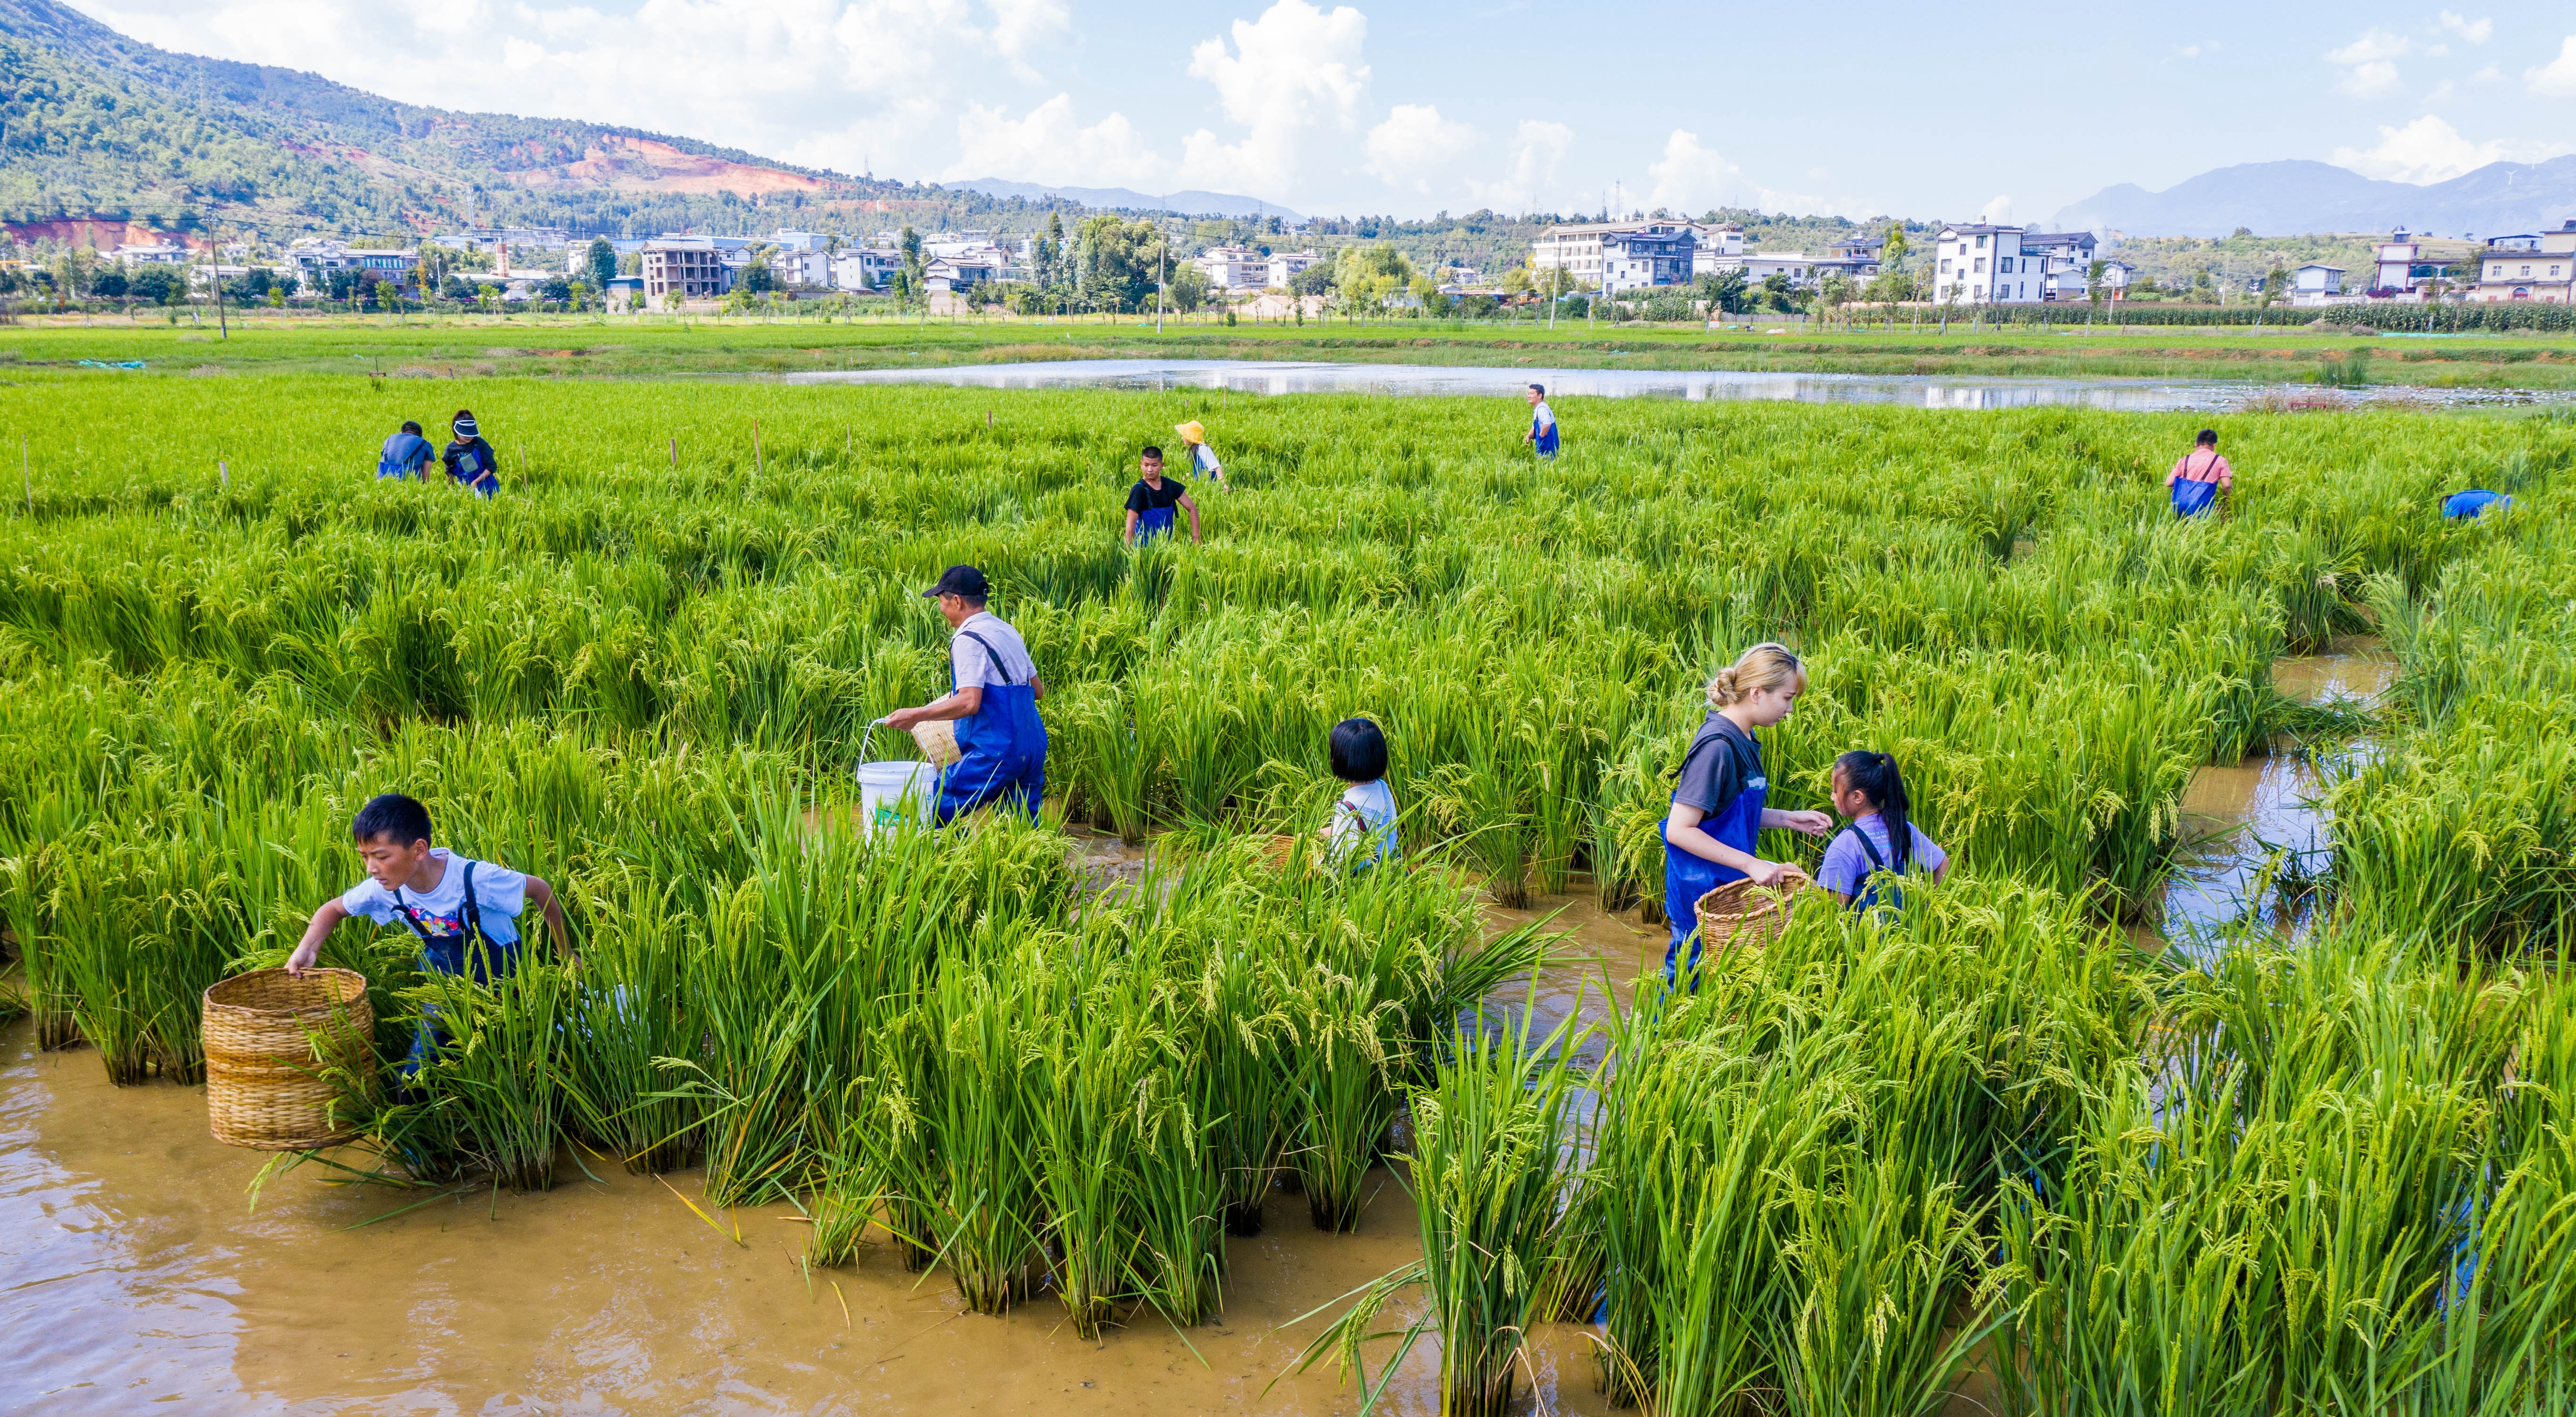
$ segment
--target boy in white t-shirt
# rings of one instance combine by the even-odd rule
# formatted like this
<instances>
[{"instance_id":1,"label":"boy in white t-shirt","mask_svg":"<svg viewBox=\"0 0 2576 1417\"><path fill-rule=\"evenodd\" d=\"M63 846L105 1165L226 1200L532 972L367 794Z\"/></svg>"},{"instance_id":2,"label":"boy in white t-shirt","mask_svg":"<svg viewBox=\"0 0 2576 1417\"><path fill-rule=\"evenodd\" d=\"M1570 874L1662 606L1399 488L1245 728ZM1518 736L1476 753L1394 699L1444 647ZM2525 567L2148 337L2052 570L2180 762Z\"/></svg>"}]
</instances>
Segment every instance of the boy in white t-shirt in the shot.
<instances>
[{"instance_id":1,"label":"boy in white t-shirt","mask_svg":"<svg viewBox=\"0 0 2576 1417\"><path fill-rule=\"evenodd\" d=\"M517 920L531 904L538 908L558 944L566 937L559 902L546 880L490 863L463 858L431 845L431 818L422 804L403 794L383 794L369 800L354 819L352 832L369 878L317 909L285 967L294 975L314 967L323 943L339 922L358 915L386 925L401 920L421 942L423 970L468 976L483 984L516 968L521 936ZM407 1072L415 1070L435 1045L430 1020L425 1020Z\"/></svg>"}]
</instances>

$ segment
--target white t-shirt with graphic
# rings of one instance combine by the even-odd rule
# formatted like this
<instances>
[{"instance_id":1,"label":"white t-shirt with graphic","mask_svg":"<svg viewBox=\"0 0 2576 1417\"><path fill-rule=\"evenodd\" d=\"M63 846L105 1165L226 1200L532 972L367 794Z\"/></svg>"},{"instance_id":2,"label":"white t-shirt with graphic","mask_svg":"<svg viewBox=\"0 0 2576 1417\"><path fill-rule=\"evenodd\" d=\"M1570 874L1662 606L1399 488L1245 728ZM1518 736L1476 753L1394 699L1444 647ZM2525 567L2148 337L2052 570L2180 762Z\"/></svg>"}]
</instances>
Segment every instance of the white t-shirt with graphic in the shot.
<instances>
[{"instance_id":1,"label":"white t-shirt with graphic","mask_svg":"<svg viewBox=\"0 0 2576 1417\"><path fill-rule=\"evenodd\" d=\"M371 878L349 889L340 899L345 911L384 924L399 924L406 915L431 936L467 934L464 887L467 867L471 866L478 917L485 937L495 945L511 944L521 939L516 920L525 907L527 875L493 864L455 856L446 849L432 847L429 858L444 867L438 885L425 893L402 887L399 898Z\"/></svg>"}]
</instances>

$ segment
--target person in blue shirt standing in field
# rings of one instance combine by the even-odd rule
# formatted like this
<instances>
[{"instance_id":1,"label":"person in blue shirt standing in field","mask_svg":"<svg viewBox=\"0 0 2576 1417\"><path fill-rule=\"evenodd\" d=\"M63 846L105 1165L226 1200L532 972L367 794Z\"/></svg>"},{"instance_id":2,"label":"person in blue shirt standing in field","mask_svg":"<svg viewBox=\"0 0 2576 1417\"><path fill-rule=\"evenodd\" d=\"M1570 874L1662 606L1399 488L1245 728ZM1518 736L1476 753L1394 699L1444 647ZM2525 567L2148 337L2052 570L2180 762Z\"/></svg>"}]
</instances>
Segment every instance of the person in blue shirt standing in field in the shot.
<instances>
[{"instance_id":1,"label":"person in blue shirt standing in field","mask_svg":"<svg viewBox=\"0 0 2576 1417\"><path fill-rule=\"evenodd\" d=\"M567 939L559 902L546 880L491 863L464 858L431 844L431 819L424 805L405 795L388 793L371 798L353 819L352 832L368 878L317 909L284 968L297 975L315 967L323 943L339 923L354 916L385 924L402 921L421 942L423 971L467 976L482 984L513 972L521 951L520 917L533 905L559 945ZM404 1075L413 1076L440 1044L436 1016L431 1012L419 1024Z\"/></svg>"},{"instance_id":2,"label":"person in blue shirt standing in field","mask_svg":"<svg viewBox=\"0 0 2576 1417\"><path fill-rule=\"evenodd\" d=\"M1559 445L1558 424L1550 406L1546 403L1544 386L1534 383L1527 386L1525 397L1532 411L1532 423L1524 438L1525 443L1533 446L1539 457L1552 460L1557 454Z\"/></svg>"},{"instance_id":3,"label":"person in blue shirt standing in field","mask_svg":"<svg viewBox=\"0 0 2576 1417\"><path fill-rule=\"evenodd\" d=\"M1042 803L1047 736L1036 707L1046 690L1021 635L986 608L990 590L983 572L971 565L949 566L924 598L933 598L952 629L952 691L929 704L888 714L886 724L901 731L929 721L953 720L961 759L939 773L935 820L941 825L990 802L1035 817Z\"/></svg>"},{"instance_id":4,"label":"person in blue shirt standing in field","mask_svg":"<svg viewBox=\"0 0 2576 1417\"><path fill-rule=\"evenodd\" d=\"M1184 483L1164 476L1162 449L1147 445L1140 454L1140 479L1132 486L1126 502L1125 542L1139 548L1174 529L1176 508L1188 516L1193 544L1200 540L1199 512Z\"/></svg>"},{"instance_id":5,"label":"person in blue shirt standing in field","mask_svg":"<svg viewBox=\"0 0 2576 1417\"><path fill-rule=\"evenodd\" d=\"M415 421L405 421L397 433L388 437L381 450L377 475L380 480L388 478L417 478L426 482L426 468L434 451L423 435L421 425Z\"/></svg>"},{"instance_id":6,"label":"person in blue shirt standing in field","mask_svg":"<svg viewBox=\"0 0 2576 1417\"><path fill-rule=\"evenodd\" d=\"M1879 903L1902 909L1901 881L1911 873L1928 873L1936 885L1946 876L1947 854L1910 821L1910 803L1900 771L1891 754L1854 749L1835 761L1831 783L1831 805L1848 822L1830 841L1817 874L1817 883L1849 907L1865 911Z\"/></svg>"},{"instance_id":7,"label":"person in blue shirt standing in field","mask_svg":"<svg viewBox=\"0 0 2576 1417\"><path fill-rule=\"evenodd\" d=\"M1357 717L1340 721L1329 735L1330 768L1334 776L1349 785L1334 805L1331 819L1325 829L1325 858L1354 873L1397 860L1400 854L1397 811L1392 794L1384 779L1388 769L1388 748L1382 729L1369 718Z\"/></svg>"},{"instance_id":8,"label":"person in blue shirt standing in field","mask_svg":"<svg viewBox=\"0 0 2576 1417\"><path fill-rule=\"evenodd\" d=\"M1720 884L1745 878L1764 888L1779 884L1789 868L1754 855L1760 830L1772 827L1821 837L1833 824L1823 812L1774 810L1766 806L1768 781L1755 731L1786 719L1807 684L1802 662L1782 644L1766 642L1747 649L1733 665L1719 671L1705 689L1711 711L1686 752L1662 831L1666 846L1665 908L1671 933L1665 972L1668 982L1678 982L1686 942L1689 968L1696 971L1701 954L1696 907L1701 898Z\"/></svg>"},{"instance_id":9,"label":"person in blue shirt standing in field","mask_svg":"<svg viewBox=\"0 0 2576 1417\"><path fill-rule=\"evenodd\" d=\"M464 485L485 498L494 497L498 488L496 451L479 435L479 425L470 410L459 409L451 422L454 440L447 444L441 455L444 466L452 481Z\"/></svg>"}]
</instances>

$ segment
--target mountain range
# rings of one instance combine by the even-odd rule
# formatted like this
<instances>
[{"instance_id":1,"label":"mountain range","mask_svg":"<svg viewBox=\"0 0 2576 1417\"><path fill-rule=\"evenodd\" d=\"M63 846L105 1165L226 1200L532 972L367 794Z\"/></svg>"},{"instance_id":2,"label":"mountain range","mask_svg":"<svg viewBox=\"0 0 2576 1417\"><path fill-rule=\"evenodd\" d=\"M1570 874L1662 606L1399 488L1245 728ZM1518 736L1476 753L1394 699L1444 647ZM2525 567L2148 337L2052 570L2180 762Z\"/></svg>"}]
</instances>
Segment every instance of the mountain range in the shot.
<instances>
[{"instance_id":1,"label":"mountain range","mask_svg":"<svg viewBox=\"0 0 2576 1417\"><path fill-rule=\"evenodd\" d=\"M2370 178L2326 162L2293 160L2236 165L2201 174L2158 193L2130 184L2110 186L2060 211L2051 222L2059 230L2118 231L2130 236L2226 237L2241 226L2259 235L2387 231L2398 227L2447 237L2500 235L2554 228L2576 214L2576 154L2534 163L2495 162L2443 183L2420 185Z\"/></svg>"},{"instance_id":2,"label":"mountain range","mask_svg":"<svg viewBox=\"0 0 2576 1417\"><path fill-rule=\"evenodd\" d=\"M1032 227L1061 207L1162 207L1162 201L1120 189L1053 189L991 181L984 190L856 177L676 135L581 121L461 112L399 102L300 71L174 53L130 38L54 0L0 0L0 219L15 236L105 243L219 226L391 235L420 234L458 225L540 226L635 236L688 228L728 233L829 224ZM1254 199L1186 192L1171 199L1182 210L1253 212Z\"/></svg>"},{"instance_id":3,"label":"mountain range","mask_svg":"<svg viewBox=\"0 0 2576 1417\"><path fill-rule=\"evenodd\" d=\"M1094 207L1252 218L1275 216L1289 223L1303 223L1304 216L1278 204L1251 197L1192 189L1160 194L1148 194L1121 187L1102 188L1048 185L987 177L943 184L996 196L1039 200L1059 198Z\"/></svg>"}]
</instances>

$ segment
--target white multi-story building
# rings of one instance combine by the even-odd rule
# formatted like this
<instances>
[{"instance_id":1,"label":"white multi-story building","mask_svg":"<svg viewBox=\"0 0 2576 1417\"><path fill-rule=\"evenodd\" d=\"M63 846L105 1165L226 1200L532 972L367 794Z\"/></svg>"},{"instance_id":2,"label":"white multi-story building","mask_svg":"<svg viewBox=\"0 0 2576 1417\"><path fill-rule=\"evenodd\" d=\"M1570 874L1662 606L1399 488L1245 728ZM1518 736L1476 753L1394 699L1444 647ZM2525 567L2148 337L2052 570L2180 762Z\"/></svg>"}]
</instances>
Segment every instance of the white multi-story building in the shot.
<instances>
[{"instance_id":1,"label":"white multi-story building","mask_svg":"<svg viewBox=\"0 0 2576 1417\"><path fill-rule=\"evenodd\" d=\"M1818 277L1817 266L1835 267L1835 263L1808 256L1799 252L1755 252L1742 258L1740 264L1748 284L1759 288L1774 274L1783 277L1794 287L1804 287L1813 283Z\"/></svg>"},{"instance_id":2,"label":"white multi-story building","mask_svg":"<svg viewBox=\"0 0 2576 1417\"><path fill-rule=\"evenodd\" d=\"M1310 249L1302 252L1286 253L1275 252L1268 260L1266 286L1285 290L1297 275L1324 260L1319 253Z\"/></svg>"},{"instance_id":3,"label":"white multi-story building","mask_svg":"<svg viewBox=\"0 0 2576 1417\"><path fill-rule=\"evenodd\" d=\"M1255 248L1244 246L1217 246L1190 261L1206 275L1211 286L1220 291L1258 290L1269 284L1272 258Z\"/></svg>"},{"instance_id":4,"label":"white multi-story building","mask_svg":"<svg viewBox=\"0 0 2576 1417\"><path fill-rule=\"evenodd\" d=\"M2088 299L2088 272L2097 250L2097 239L2091 231L2047 233L2025 230L2018 245L2022 255L2035 260L2041 284L2035 287L2043 299L2054 301L2079 301Z\"/></svg>"},{"instance_id":5,"label":"white multi-story building","mask_svg":"<svg viewBox=\"0 0 2576 1417\"><path fill-rule=\"evenodd\" d=\"M830 288L833 284L832 258L824 249L816 248L784 249L773 252L770 261L773 275L779 284L788 288L808 290Z\"/></svg>"},{"instance_id":6,"label":"white multi-story building","mask_svg":"<svg viewBox=\"0 0 2576 1417\"><path fill-rule=\"evenodd\" d=\"M1978 304L2036 303L2046 298L2047 286L2042 257L2022 250L2023 227L1981 224L1946 225L1938 235L1933 254L1933 301Z\"/></svg>"},{"instance_id":7,"label":"white multi-story building","mask_svg":"<svg viewBox=\"0 0 2576 1417\"><path fill-rule=\"evenodd\" d=\"M832 284L840 290L861 291L881 289L901 263L900 253L889 246L866 246L845 249L834 257L831 264Z\"/></svg>"},{"instance_id":8,"label":"white multi-story building","mask_svg":"<svg viewBox=\"0 0 2576 1417\"><path fill-rule=\"evenodd\" d=\"M649 302L660 304L668 295L677 294L683 299L720 297L731 290L737 269L724 259L725 251L710 238L670 237L645 243L641 255L644 292Z\"/></svg>"},{"instance_id":9,"label":"white multi-story building","mask_svg":"<svg viewBox=\"0 0 2576 1417\"><path fill-rule=\"evenodd\" d=\"M2342 267L2319 263L2310 263L2299 268L2292 274L2289 297L2293 305L2321 305L2339 302L2342 296L2342 284L2345 271Z\"/></svg>"},{"instance_id":10,"label":"white multi-story building","mask_svg":"<svg viewBox=\"0 0 2576 1417\"><path fill-rule=\"evenodd\" d=\"M1745 257L1744 234L1739 224L1729 222L1716 224L1690 223L1696 245L1693 253L1692 270L1693 279L1727 269L1741 268Z\"/></svg>"},{"instance_id":11,"label":"white multi-story building","mask_svg":"<svg viewBox=\"0 0 2576 1417\"><path fill-rule=\"evenodd\" d=\"M2560 231L2492 238L2476 259L2476 283L2467 298L2482 302L2518 302L2567 303L2576 299L2576 220L2569 221Z\"/></svg>"},{"instance_id":12,"label":"white multi-story building","mask_svg":"<svg viewBox=\"0 0 2576 1417\"><path fill-rule=\"evenodd\" d=\"M1569 224L1552 228L1532 243L1532 270L1567 270L1575 288L1617 291L1644 287L1688 284L1694 277L1699 245L1698 227L1678 219L1633 222Z\"/></svg>"}]
</instances>

